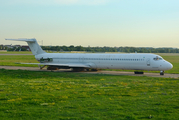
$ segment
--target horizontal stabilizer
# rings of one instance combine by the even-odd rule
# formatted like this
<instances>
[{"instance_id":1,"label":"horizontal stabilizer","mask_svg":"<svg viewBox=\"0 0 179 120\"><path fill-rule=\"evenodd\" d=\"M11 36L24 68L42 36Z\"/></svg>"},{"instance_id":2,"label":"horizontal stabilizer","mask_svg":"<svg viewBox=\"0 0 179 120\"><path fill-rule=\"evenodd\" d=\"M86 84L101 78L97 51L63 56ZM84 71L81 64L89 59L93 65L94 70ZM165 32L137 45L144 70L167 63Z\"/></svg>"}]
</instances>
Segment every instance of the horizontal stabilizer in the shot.
<instances>
[{"instance_id":1,"label":"horizontal stabilizer","mask_svg":"<svg viewBox=\"0 0 179 120\"><path fill-rule=\"evenodd\" d=\"M33 38L34 39L4 39L7 40L20 41L31 42L35 42L37 40Z\"/></svg>"}]
</instances>

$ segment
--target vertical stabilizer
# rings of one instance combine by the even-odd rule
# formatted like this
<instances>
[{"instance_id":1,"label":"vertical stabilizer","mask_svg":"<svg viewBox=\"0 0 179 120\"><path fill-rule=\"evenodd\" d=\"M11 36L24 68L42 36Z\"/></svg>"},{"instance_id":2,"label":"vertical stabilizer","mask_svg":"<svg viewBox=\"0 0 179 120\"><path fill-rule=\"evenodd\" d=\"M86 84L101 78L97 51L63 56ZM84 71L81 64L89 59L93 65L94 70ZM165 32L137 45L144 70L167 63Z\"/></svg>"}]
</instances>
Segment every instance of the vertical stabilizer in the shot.
<instances>
[{"instance_id":1,"label":"vertical stabilizer","mask_svg":"<svg viewBox=\"0 0 179 120\"><path fill-rule=\"evenodd\" d=\"M34 55L45 53L46 53L46 52L42 50L42 49L37 42L35 38L31 39L5 39L8 40L21 41L23 41L27 42L28 46L30 47L31 51L33 54Z\"/></svg>"}]
</instances>

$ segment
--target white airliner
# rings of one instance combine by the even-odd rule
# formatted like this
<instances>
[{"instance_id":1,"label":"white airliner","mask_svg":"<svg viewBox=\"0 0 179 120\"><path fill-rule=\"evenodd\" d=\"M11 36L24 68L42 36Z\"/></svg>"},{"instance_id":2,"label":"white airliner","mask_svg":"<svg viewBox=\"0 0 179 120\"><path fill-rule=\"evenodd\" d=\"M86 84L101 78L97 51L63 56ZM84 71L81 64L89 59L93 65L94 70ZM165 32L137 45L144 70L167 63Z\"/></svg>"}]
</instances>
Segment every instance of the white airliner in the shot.
<instances>
[{"instance_id":1,"label":"white airliner","mask_svg":"<svg viewBox=\"0 0 179 120\"><path fill-rule=\"evenodd\" d=\"M33 64L38 65L43 67L39 67L42 69L44 66L48 66L47 70L48 69L51 70L55 68L62 69L67 69L71 68L76 71L88 70L90 69L94 70L101 69L115 69L132 70L136 70L134 74L143 74L143 72L136 72L139 71L160 71L160 75L164 75L164 71L171 69L173 66L172 64L165 60L160 56L155 54L144 53L140 54L141 53L123 54L116 54L96 53L48 53L44 52L37 42L36 39L32 38L34 39L5 39L8 40L23 41L27 42L31 50L37 61L41 62L39 63L21 63L24 64Z\"/></svg>"}]
</instances>

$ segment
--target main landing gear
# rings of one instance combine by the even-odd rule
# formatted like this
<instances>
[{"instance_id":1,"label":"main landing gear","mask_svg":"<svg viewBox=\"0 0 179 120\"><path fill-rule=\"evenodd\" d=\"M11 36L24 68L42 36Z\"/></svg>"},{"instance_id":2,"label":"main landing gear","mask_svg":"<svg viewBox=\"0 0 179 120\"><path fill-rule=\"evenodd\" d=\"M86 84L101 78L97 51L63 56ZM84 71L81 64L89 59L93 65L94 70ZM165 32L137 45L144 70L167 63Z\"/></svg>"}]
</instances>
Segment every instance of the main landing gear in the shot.
<instances>
[{"instance_id":1,"label":"main landing gear","mask_svg":"<svg viewBox=\"0 0 179 120\"><path fill-rule=\"evenodd\" d=\"M164 71L160 71L160 75L164 75Z\"/></svg>"},{"instance_id":2,"label":"main landing gear","mask_svg":"<svg viewBox=\"0 0 179 120\"><path fill-rule=\"evenodd\" d=\"M56 67L49 66L45 65L43 66L37 65L39 66L41 70L47 66L47 70L58 70L58 68Z\"/></svg>"},{"instance_id":3,"label":"main landing gear","mask_svg":"<svg viewBox=\"0 0 179 120\"><path fill-rule=\"evenodd\" d=\"M142 71L134 71L134 74L144 74L144 72Z\"/></svg>"},{"instance_id":4,"label":"main landing gear","mask_svg":"<svg viewBox=\"0 0 179 120\"><path fill-rule=\"evenodd\" d=\"M84 68L72 68L72 71L75 72L80 72L84 71Z\"/></svg>"},{"instance_id":5,"label":"main landing gear","mask_svg":"<svg viewBox=\"0 0 179 120\"><path fill-rule=\"evenodd\" d=\"M72 71L75 72L83 72L88 71L86 72L91 71L98 71L98 69L91 69L79 68L72 68Z\"/></svg>"}]
</instances>

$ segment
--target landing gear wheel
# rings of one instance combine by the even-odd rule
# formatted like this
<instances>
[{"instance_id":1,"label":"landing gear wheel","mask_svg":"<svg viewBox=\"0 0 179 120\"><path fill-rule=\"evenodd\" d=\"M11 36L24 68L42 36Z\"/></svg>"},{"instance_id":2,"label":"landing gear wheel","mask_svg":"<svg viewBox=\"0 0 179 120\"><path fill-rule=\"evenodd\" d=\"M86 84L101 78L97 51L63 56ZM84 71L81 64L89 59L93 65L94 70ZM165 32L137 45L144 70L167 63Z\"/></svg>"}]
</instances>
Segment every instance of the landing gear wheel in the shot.
<instances>
[{"instance_id":1,"label":"landing gear wheel","mask_svg":"<svg viewBox=\"0 0 179 120\"><path fill-rule=\"evenodd\" d=\"M86 69L84 70L88 72L89 70L90 69Z\"/></svg>"},{"instance_id":2,"label":"landing gear wheel","mask_svg":"<svg viewBox=\"0 0 179 120\"><path fill-rule=\"evenodd\" d=\"M47 70L58 70L58 68L54 67L47 67Z\"/></svg>"},{"instance_id":3,"label":"landing gear wheel","mask_svg":"<svg viewBox=\"0 0 179 120\"><path fill-rule=\"evenodd\" d=\"M134 71L134 74L144 74L144 72L142 71Z\"/></svg>"},{"instance_id":4,"label":"landing gear wheel","mask_svg":"<svg viewBox=\"0 0 179 120\"><path fill-rule=\"evenodd\" d=\"M84 68L72 68L72 71L75 72L83 72L84 70Z\"/></svg>"},{"instance_id":5,"label":"landing gear wheel","mask_svg":"<svg viewBox=\"0 0 179 120\"><path fill-rule=\"evenodd\" d=\"M164 71L160 71L160 75L164 75Z\"/></svg>"},{"instance_id":6,"label":"landing gear wheel","mask_svg":"<svg viewBox=\"0 0 179 120\"><path fill-rule=\"evenodd\" d=\"M91 69L91 71L98 71L98 69Z\"/></svg>"}]
</instances>

